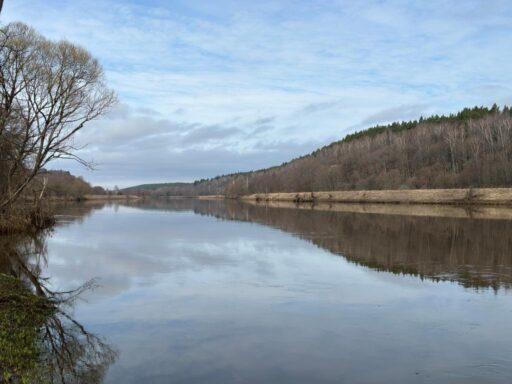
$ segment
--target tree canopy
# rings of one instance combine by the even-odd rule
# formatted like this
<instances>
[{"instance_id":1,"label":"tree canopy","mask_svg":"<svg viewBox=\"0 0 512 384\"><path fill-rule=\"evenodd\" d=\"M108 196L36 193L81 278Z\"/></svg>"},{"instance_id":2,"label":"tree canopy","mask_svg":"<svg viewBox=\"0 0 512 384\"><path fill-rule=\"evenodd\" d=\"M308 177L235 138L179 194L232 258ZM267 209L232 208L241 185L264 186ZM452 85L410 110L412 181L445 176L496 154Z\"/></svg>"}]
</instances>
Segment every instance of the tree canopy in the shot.
<instances>
[{"instance_id":1,"label":"tree canopy","mask_svg":"<svg viewBox=\"0 0 512 384\"><path fill-rule=\"evenodd\" d=\"M74 159L85 165L90 165L87 161L78 157L73 139L76 133L88 123L106 112L117 101L114 92L107 87L102 69L98 62L88 51L67 41L50 41L23 23L11 23L0 28L0 212L7 209L50 161L57 159Z\"/></svg>"}]
</instances>

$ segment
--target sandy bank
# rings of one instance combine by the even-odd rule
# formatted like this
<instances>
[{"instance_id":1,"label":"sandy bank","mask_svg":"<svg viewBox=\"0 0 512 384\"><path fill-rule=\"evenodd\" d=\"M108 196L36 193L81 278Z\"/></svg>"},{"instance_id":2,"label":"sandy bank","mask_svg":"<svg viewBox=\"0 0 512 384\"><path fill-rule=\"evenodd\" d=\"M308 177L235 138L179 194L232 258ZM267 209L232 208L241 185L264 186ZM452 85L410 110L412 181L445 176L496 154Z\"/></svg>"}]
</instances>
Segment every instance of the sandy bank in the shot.
<instances>
[{"instance_id":1,"label":"sandy bank","mask_svg":"<svg viewBox=\"0 0 512 384\"><path fill-rule=\"evenodd\" d=\"M406 204L436 204L459 205L512 205L512 188L484 188L480 189L440 189L408 190L349 191L311 192L255 194L241 197L242 200L252 201L285 202L342 203Z\"/></svg>"},{"instance_id":2,"label":"sandy bank","mask_svg":"<svg viewBox=\"0 0 512 384\"><path fill-rule=\"evenodd\" d=\"M484 219L512 220L512 207L507 206L485 205L473 205L469 206L455 205L413 204L411 205L404 204L342 203L300 203L277 201L264 201L246 200L245 203L253 205L284 209L294 209L354 213L371 214L398 215L424 217L438 217L461 218Z\"/></svg>"},{"instance_id":3,"label":"sandy bank","mask_svg":"<svg viewBox=\"0 0 512 384\"><path fill-rule=\"evenodd\" d=\"M85 200L89 200L89 201L93 200L98 201L113 201L113 200L117 201L134 200L138 200L142 198L140 196L132 195L86 195L82 198Z\"/></svg>"}]
</instances>

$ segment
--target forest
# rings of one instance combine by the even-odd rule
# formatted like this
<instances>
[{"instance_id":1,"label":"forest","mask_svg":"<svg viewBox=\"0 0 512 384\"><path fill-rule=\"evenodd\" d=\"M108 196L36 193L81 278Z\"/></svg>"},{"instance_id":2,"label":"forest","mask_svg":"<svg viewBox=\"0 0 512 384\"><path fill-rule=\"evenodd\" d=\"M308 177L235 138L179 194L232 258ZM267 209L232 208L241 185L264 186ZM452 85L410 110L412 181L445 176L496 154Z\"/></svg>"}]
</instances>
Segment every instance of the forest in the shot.
<instances>
[{"instance_id":1,"label":"forest","mask_svg":"<svg viewBox=\"0 0 512 384\"><path fill-rule=\"evenodd\" d=\"M334 142L307 155L268 169L219 176L188 183L153 185L149 189L144 186L128 188L124 192L152 195L183 196L208 195L224 195L232 197L256 193L330 191L339 190L363 190L488 187L510 187L512 183L512 111L507 105L501 108L495 104L491 107L481 107L467 108L457 113L446 116L433 116L417 120L377 126L348 135L340 141Z\"/></svg>"},{"instance_id":2,"label":"forest","mask_svg":"<svg viewBox=\"0 0 512 384\"><path fill-rule=\"evenodd\" d=\"M74 176L70 172L62 170L42 170L36 179L37 184L46 184L45 189L45 196L52 198L63 198L80 199L87 195L103 195L108 193L102 186L93 186L81 177Z\"/></svg>"}]
</instances>

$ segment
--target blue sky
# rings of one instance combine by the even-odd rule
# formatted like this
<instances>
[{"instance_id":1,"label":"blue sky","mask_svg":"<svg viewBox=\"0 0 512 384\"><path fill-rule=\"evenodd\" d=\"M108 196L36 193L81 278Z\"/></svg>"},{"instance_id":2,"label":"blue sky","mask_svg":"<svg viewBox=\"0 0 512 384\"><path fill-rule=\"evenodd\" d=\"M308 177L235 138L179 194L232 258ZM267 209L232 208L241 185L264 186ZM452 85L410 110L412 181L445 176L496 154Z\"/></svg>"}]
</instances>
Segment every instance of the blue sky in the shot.
<instances>
[{"instance_id":1,"label":"blue sky","mask_svg":"<svg viewBox=\"0 0 512 384\"><path fill-rule=\"evenodd\" d=\"M247 0L119 1L107 0L71 1L49 0L5 0L1 22L24 21L51 39L66 39L88 48L103 64L109 84L119 95L120 103L108 116L85 127L77 139L77 144L88 144L79 155L96 163L96 171L90 172L71 162L52 164L56 168L66 168L97 184L126 186L144 182L184 181L275 165L311 151L351 132L379 123L417 118L422 115L454 112L466 106L500 104L512 104L512 2L507 0L457 1L340 1Z\"/></svg>"}]
</instances>

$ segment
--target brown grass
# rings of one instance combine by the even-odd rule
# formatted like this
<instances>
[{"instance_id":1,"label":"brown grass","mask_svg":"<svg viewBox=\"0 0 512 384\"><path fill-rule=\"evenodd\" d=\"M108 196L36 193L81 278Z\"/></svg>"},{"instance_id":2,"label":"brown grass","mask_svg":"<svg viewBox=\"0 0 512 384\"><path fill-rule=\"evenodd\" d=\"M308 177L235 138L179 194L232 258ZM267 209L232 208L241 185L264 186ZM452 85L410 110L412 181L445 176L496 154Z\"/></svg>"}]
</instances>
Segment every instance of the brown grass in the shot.
<instances>
[{"instance_id":1,"label":"brown grass","mask_svg":"<svg viewBox=\"0 0 512 384\"><path fill-rule=\"evenodd\" d=\"M284 201L264 201L246 200L245 203L257 205L263 205L268 207L286 209L315 210L320 211L341 212L371 214L396 215L423 217L473 218L478 219L512 220L512 207L507 206L485 205L472 205L468 206L458 205L415 204L381 204L367 203L363 204L357 203L299 203Z\"/></svg>"},{"instance_id":2,"label":"brown grass","mask_svg":"<svg viewBox=\"0 0 512 384\"><path fill-rule=\"evenodd\" d=\"M136 200L141 199L141 197L133 195L86 195L82 198L85 200L94 200L103 201L118 200L116 201L125 200Z\"/></svg>"},{"instance_id":3,"label":"brown grass","mask_svg":"<svg viewBox=\"0 0 512 384\"><path fill-rule=\"evenodd\" d=\"M262 201L302 202L351 203L372 203L379 204L383 203L392 204L436 204L459 205L512 205L512 188L482 188L480 189L433 189L411 190L385 190L363 191L342 191L320 192L279 193L259 194L255 194L241 197L243 200Z\"/></svg>"},{"instance_id":4,"label":"brown grass","mask_svg":"<svg viewBox=\"0 0 512 384\"><path fill-rule=\"evenodd\" d=\"M198 196L198 199L205 200L210 200L223 199L227 197L224 195L201 195L203 196Z\"/></svg>"},{"instance_id":5,"label":"brown grass","mask_svg":"<svg viewBox=\"0 0 512 384\"><path fill-rule=\"evenodd\" d=\"M54 217L49 208L45 206L21 205L12 208L8 212L0 213L0 235L9 234L33 232L50 227L55 223Z\"/></svg>"},{"instance_id":6,"label":"brown grass","mask_svg":"<svg viewBox=\"0 0 512 384\"><path fill-rule=\"evenodd\" d=\"M117 201L136 200L141 199L141 196L131 195L99 195L87 194L82 196L51 196L44 198L48 201L53 202L67 202L90 201L113 201L113 200ZM33 200L27 199L28 202L31 202Z\"/></svg>"}]
</instances>

